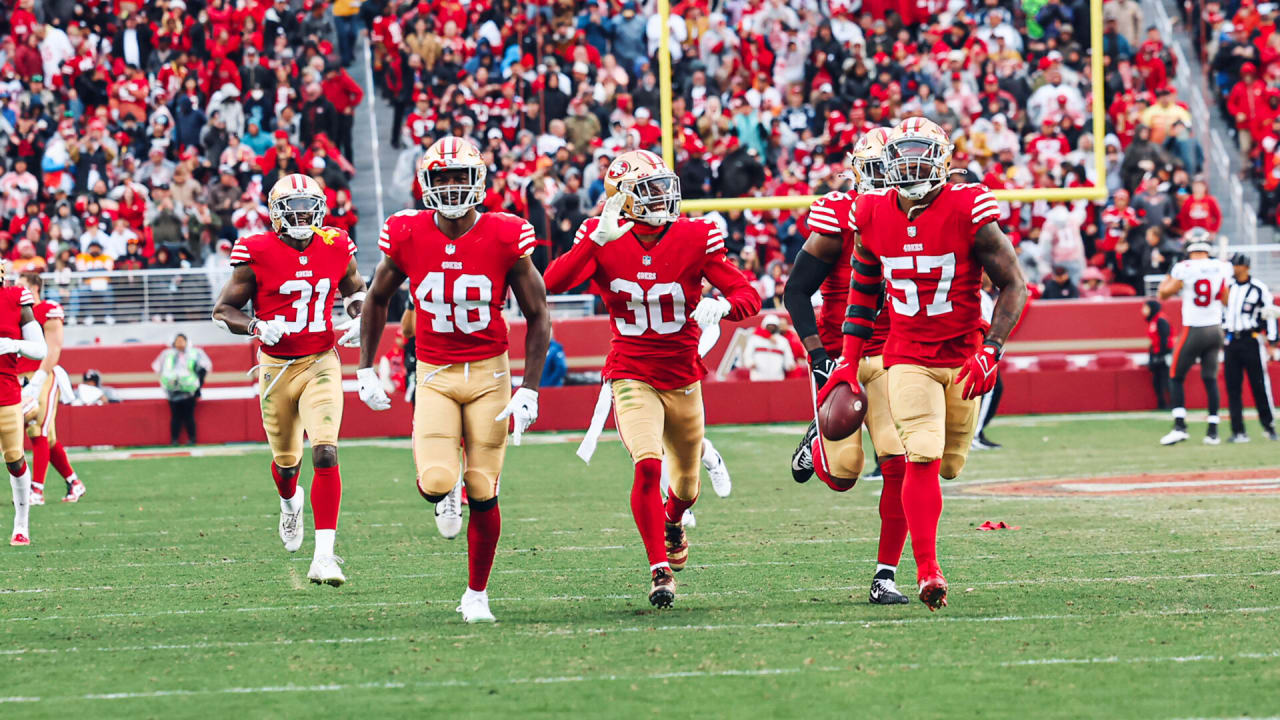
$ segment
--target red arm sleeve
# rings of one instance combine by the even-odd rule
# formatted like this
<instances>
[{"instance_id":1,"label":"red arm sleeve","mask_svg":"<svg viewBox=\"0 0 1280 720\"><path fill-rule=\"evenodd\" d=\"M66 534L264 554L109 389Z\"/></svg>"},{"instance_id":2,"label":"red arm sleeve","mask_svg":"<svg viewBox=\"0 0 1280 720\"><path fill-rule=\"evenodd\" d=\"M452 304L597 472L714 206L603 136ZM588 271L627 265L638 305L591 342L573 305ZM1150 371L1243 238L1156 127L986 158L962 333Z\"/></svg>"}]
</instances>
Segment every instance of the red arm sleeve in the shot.
<instances>
[{"instance_id":1,"label":"red arm sleeve","mask_svg":"<svg viewBox=\"0 0 1280 720\"><path fill-rule=\"evenodd\" d=\"M582 238L569 251L551 263L544 274L544 280L548 295L564 293L588 280L596 271L595 252L598 247L595 242ZM580 228L579 235L583 234Z\"/></svg>"},{"instance_id":2,"label":"red arm sleeve","mask_svg":"<svg viewBox=\"0 0 1280 720\"><path fill-rule=\"evenodd\" d=\"M731 306L727 319L734 321L745 319L754 316L760 311L762 304L759 294L746 280L742 273L727 261L722 253L717 253L708 258L703 268L703 273L706 278L716 289L720 291Z\"/></svg>"}]
</instances>

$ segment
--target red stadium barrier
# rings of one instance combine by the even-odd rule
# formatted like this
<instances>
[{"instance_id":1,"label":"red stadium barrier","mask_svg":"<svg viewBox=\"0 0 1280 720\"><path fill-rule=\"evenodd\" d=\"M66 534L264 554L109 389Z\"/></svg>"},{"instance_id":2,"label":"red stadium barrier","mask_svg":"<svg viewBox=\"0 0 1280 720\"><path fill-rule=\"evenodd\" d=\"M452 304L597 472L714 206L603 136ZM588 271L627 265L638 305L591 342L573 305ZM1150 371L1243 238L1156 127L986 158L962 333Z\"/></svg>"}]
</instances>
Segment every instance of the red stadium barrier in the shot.
<instances>
[{"instance_id":1,"label":"red stadium barrier","mask_svg":"<svg viewBox=\"0 0 1280 720\"><path fill-rule=\"evenodd\" d=\"M1038 361L1021 370L1004 363L1005 392L1000 411L1005 414L1143 410L1155 407L1149 374L1145 367L1133 367L1127 353L1144 351L1147 342L1137 300L1040 302L1031 307L1008 347L1011 356L1035 356ZM168 442L168 407L164 400L137 400L103 407L63 408L59 415L59 436L70 445L154 445ZM708 424L804 421L812 415L806 380L757 383L734 379L705 383L704 392ZM162 348L156 344L110 347L75 347L64 350L61 363L74 375L91 366L100 369L107 385L155 386L150 364ZM264 440L256 398L201 400L197 412L201 443L256 442ZM593 317L555 322L555 337L564 345L573 371L601 368L610 336L608 318ZM588 424L598 390L594 385L543 389L539 430L581 430ZM367 409L352 392L347 394L342 432L344 437L408 436L412 413L405 403L393 399L393 409L379 414ZM249 384L244 374L254 360L248 345L205 346L215 366L210 385ZM725 325L722 338L705 362L714 369L727 347L735 326L754 327L759 320ZM1196 372L1186 382L1188 407L1204 408L1206 396ZM523 366L523 323L512 325L512 360L515 368ZM1175 302L1165 303L1174 332L1180 329ZM357 351L342 349L343 364L353 369ZM1280 363L1268 367L1274 384L1280 387ZM1072 355L1091 357L1082 369L1072 365ZM390 348L395 333L386 334L382 350ZM1246 386L1246 403L1252 403Z\"/></svg>"}]
</instances>

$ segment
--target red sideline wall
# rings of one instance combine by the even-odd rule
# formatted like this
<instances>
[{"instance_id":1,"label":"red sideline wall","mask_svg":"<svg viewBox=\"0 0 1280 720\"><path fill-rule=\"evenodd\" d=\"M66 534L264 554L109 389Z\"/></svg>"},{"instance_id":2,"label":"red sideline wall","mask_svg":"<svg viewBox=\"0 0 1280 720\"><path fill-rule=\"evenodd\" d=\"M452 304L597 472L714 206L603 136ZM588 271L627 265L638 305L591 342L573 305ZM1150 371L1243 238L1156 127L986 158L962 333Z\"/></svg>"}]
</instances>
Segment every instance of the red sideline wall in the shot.
<instances>
[{"instance_id":1,"label":"red sideline wall","mask_svg":"<svg viewBox=\"0 0 1280 720\"><path fill-rule=\"evenodd\" d=\"M1146 346L1145 327L1138 312L1142 301L1126 299L1105 302L1069 301L1036 304L1028 310L1009 347L1010 354L1038 356L1045 365L1020 371L1004 369L1005 392L1000 412L1007 414L1139 410L1154 408L1149 371L1129 366L1122 353L1141 351ZM164 400L140 400L100 407L62 407L58 417L59 438L71 446L164 444L168 442L168 407ZM805 379L766 383L735 381L706 382L703 390L709 424L801 421L811 417L809 391ZM154 346L67 347L61 362L74 376L91 366L101 370L110 385L154 385L149 365L162 348ZM201 443L253 442L264 440L256 399L203 400L196 411ZM595 385L543 389L538 430L580 430L588 424L598 390ZM555 322L554 333L565 347L573 369L600 368L609 343L608 319L596 317ZM410 407L395 398L391 410L377 414L364 406L353 393L347 393L342 432L344 437L407 436L411 421ZM206 347L215 365L214 385L250 383L243 374L252 364L251 350L243 345ZM1065 354L1100 353L1104 359L1080 370L1060 369ZM1198 374L1192 373L1186 384L1189 408L1204 408L1205 396ZM523 362L523 324L512 327L512 357L518 367ZM706 360L709 368L717 364L734 329L726 323L721 341ZM1272 363L1269 368L1273 384L1280 388L1280 364ZM342 350L344 366L355 367L356 351ZM1176 332L1179 328L1176 308L1169 315ZM393 342L393 333L387 333L383 350ZM754 326L758 320L737 325Z\"/></svg>"}]
</instances>

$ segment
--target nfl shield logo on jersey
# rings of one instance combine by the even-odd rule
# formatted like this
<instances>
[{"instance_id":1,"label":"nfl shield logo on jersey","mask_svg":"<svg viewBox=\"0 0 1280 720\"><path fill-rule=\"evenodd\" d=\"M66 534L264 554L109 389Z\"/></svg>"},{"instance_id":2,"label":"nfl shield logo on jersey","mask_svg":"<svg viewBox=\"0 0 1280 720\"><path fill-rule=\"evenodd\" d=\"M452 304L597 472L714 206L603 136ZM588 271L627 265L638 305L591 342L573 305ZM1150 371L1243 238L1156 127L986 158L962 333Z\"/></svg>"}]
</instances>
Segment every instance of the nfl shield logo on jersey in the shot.
<instances>
[{"instance_id":1,"label":"nfl shield logo on jersey","mask_svg":"<svg viewBox=\"0 0 1280 720\"><path fill-rule=\"evenodd\" d=\"M456 245L452 243L448 243L450 244L446 244L445 249L446 254L453 255L456 251Z\"/></svg>"},{"instance_id":2,"label":"nfl shield logo on jersey","mask_svg":"<svg viewBox=\"0 0 1280 720\"><path fill-rule=\"evenodd\" d=\"M909 237L916 237L917 233L917 228L914 226L909 226L907 230Z\"/></svg>"},{"instance_id":3,"label":"nfl shield logo on jersey","mask_svg":"<svg viewBox=\"0 0 1280 720\"><path fill-rule=\"evenodd\" d=\"M299 255L299 260L300 264L304 265L308 264L309 260L308 256L303 255Z\"/></svg>"},{"instance_id":4,"label":"nfl shield logo on jersey","mask_svg":"<svg viewBox=\"0 0 1280 720\"><path fill-rule=\"evenodd\" d=\"M642 258L642 264L649 267L652 263L652 257L648 255L644 255Z\"/></svg>"}]
</instances>

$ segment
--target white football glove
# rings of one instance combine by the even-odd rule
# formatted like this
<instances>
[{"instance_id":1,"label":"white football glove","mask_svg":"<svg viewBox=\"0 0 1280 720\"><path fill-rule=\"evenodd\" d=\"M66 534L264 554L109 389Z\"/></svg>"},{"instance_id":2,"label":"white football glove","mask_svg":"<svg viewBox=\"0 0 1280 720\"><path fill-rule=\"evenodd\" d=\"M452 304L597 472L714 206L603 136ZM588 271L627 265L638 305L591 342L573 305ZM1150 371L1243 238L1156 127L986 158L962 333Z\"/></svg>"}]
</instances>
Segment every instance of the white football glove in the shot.
<instances>
[{"instance_id":1,"label":"white football glove","mask_svg":"<svg viewBox=\"0 0 1280 720\"><path fill-rule=\"evenodd\" d=\"M634 225L633 221L620 222L620 213L626 198L622 193L616 193L605 202L597 227L590 235L591 240L601 247L619 238L631 230Z\"/></svg>"},{"instance_id":2,"label":"white football glove","mask_svg":"<svg viewBox=\"0 0 1280 720\"><path fill-rule=\"evenodd\" d=\"M289 333L285 321L278 319L272 319L270 320L259 320L255 323L253 333L265 346L272 346L279 342L282 337Z\"/></svg>"},{"instance_id":3,"label":"white football glove","mask_svg":"<svg viewBox=\"0 0 1280 720\"><path fill-rule=\"evenodd\" d=\"M361 341L361 324L360 317L356 316L345 321L335 327L335 331L342 333L337 342L340 346L352 348L356 348L360 347Z\"/></svg>"},{"instance_id":4,"label":"white football glove","mask_svg":"<svg viewBox=\"0 0 1280 720\"><path fill-rule=\"evenodd\" d=\"M517 389L509 403L499 415L495 418L495 422L504 422L509 418L514 418L512 433L512 444L520 446L523 433L535 422L538 416L538 395L537 391L522 387Z\"/></svg>"},{"instance_id":5,"label":"white football glove","mask_svg":"<svg viewBox=\"0 0 1280 720\"><path fill-rule=\"evenodd\" d=\"M730 312L731 306L729 302L722 298L704 298L697 305L691 316L694 321L701 326L706 326L716 324Z\"/></svg>"},{"instance_id":6,"label":"white football glove","mask_svg":"<svg viewBox=\"0 0 1280 720\"><path fill-rule=\"evenodd\" d=\"M375 369L371 367L357 369L358 391L359 397L367 406L376 411L388 410L391 404L390 400L383 388L381 379Z\"/></svg>"},{"instance_id":7,"label":"white football glove","mask_svg":"<svg viewBox=\"0 0 1280 720\"><path fill-rule=\"evenodd\" d=\"M4 338L0 338L0 355L15 354L19 352L18 340L6 337Z\"/></svg>"}]
</instances>

